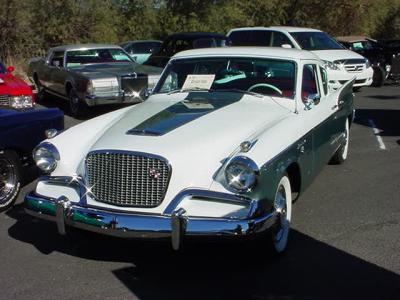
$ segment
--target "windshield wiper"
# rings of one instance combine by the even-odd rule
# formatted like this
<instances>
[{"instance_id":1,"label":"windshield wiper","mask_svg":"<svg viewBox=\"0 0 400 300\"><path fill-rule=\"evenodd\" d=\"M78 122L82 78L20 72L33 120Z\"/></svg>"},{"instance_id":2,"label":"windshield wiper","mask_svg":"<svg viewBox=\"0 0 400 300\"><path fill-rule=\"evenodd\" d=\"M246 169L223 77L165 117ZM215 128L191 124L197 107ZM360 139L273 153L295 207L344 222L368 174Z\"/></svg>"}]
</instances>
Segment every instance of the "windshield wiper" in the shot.
<instances>
[{"instance_id":1,"label":"windshield wiper","mask_svg":"<svg viewBox=\"0 0 400 300\"><path fill-rule=\"evenodd\" d=\"M233 89L214 89L196 88L192 88L190 89L179 89L173 90L167 93L168 95L176 93L185 92L197 91L212 92L229 92L240 93L249 95L254 96L259 98L263 98L264 96L262 94L244 90L237 89L231 88Z\"/></svg>"},{"instance_id":2,"label":"windshield wiper","mask_svg":"<svg viewBox=\"0 0 400 300\"><path fill-rule=\"evenodd\" d=\"M188 89L179 89L173 90L167 93L168 95L176 93L184 92L199 91L209 92L212 90L208 89L195 87Z\"/></svg>"},{"instance_id":3,"label":"windshield wiper","mask_svg":"<svg viewBox=\"0 0 400 300\"><path fill-rule=\"evenodd\" d=\"M214 90L216 89L211 89L208 91L213 92L228 92L241 93L253 96L260 98L262 98L265 96L259 93L249 91L245 90L237 89L233 88L231 89L220 89Z\"/></svg>"}]
</instances>

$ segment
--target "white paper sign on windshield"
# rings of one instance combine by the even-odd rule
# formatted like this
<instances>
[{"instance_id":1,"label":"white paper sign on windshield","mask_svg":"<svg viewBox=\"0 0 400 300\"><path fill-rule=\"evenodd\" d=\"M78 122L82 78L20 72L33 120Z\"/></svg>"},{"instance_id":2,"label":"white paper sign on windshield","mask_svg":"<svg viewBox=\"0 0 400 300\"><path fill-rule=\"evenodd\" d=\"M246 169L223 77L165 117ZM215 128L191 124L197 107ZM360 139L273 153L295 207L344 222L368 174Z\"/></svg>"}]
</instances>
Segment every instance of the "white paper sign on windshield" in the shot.
<instances>
[{"instance_id":1,"label":"white paper sign on windshield","mask_svg":"<svg viewBox=\"0 0 400 300\"><path fill-rule=\"evenodd\" d=\"M186 90L190 90L203 89L208 90L210 89L215 77L215 74L210 74L205 75L203 74L201 75L189 74L186 79L182 87L182 91Z\"/></svg>"}]
</instances>

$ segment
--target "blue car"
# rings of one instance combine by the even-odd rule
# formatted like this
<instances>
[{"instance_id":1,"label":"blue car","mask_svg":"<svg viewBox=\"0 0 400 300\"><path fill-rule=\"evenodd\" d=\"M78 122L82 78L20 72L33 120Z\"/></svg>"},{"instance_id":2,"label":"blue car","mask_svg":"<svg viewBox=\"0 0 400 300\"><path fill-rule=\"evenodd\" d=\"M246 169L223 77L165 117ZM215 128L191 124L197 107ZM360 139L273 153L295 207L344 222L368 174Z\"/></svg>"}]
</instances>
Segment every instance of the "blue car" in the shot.
<instances>
[{"instance_id":1,"label":"blue car","mask_svg":"<svg viewBox=\"0 0 400 300\"><path fill-rule=\"evenodd\" d=\"M46 138L46 130L53 129L58 130L47 131L47 134L53 134L64 129L64 116L61 110L55 108L53 109L34 109L24 110L0 109L0 211L4 211L13 205L17 197L23 183L24 177L24 168L32 163L32 151L37 144Z\"/></svg>"}]
</instances>

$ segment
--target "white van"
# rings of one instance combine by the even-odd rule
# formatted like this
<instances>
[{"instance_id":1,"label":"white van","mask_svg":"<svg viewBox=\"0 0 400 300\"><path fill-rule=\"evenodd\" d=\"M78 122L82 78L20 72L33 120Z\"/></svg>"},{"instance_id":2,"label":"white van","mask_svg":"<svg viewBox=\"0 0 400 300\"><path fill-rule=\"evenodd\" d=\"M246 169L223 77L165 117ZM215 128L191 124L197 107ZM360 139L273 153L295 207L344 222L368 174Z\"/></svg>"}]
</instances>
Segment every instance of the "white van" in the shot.
<instances>
[{"instance_id":1,"label":"white van","mask_svg":"<svg viewBox=\"0 0 400 300\"><path fill-rule=\"evenodd\" d=\"M373 76L373 70L369 61L358 53L349 50L344 47L326 33L317 29L283 26L273 26L271 27L251 27L237 28L230 30L227 36L232 40L232 46L264 46L302 49L311 51L324 61L328 72L329 84L334 89L339 88L342 84L356 76L354 87L358 88L371 85Z\"/></svg>"}]
</instances>

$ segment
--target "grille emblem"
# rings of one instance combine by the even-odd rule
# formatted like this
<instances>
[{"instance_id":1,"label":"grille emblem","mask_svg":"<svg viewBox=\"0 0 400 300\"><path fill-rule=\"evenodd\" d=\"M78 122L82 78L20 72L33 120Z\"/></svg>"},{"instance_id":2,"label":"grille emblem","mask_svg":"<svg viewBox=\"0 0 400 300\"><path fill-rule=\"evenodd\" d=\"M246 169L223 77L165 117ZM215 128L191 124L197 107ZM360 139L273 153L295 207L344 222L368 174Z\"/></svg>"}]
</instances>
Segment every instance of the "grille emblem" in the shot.
<instances>
[{"instance_id":1,"label":"grille emblem","mask_svg":"<svg viewBox=\"0 0 400 300\"><path fill-rule=\"evenodd\" d=\"M149 174L148 172L150 178L154 179L158 179L161 175L161 173L158 169L154 168L150 168L149 170Z\"/></svg>"}]
</instances>

